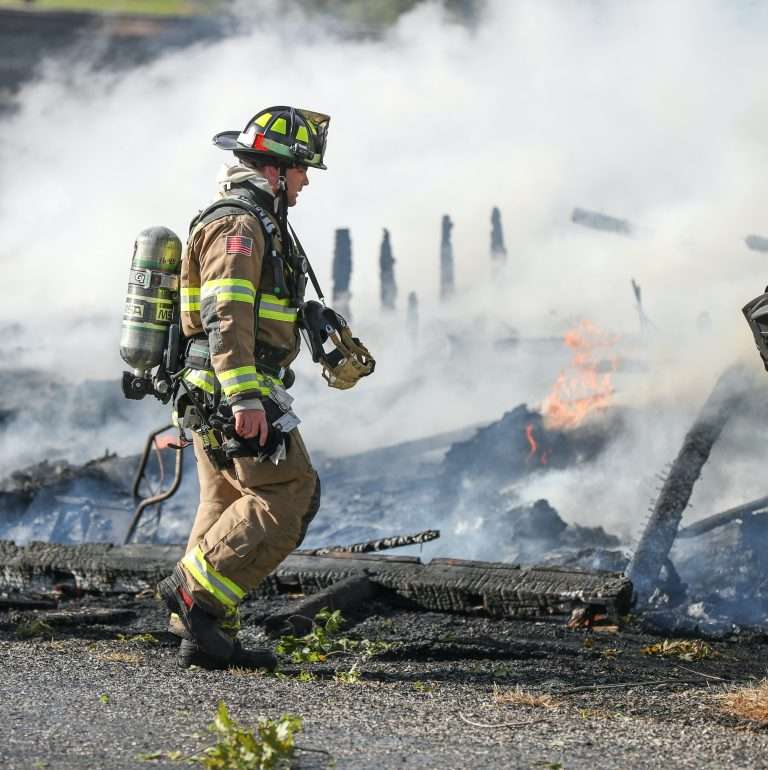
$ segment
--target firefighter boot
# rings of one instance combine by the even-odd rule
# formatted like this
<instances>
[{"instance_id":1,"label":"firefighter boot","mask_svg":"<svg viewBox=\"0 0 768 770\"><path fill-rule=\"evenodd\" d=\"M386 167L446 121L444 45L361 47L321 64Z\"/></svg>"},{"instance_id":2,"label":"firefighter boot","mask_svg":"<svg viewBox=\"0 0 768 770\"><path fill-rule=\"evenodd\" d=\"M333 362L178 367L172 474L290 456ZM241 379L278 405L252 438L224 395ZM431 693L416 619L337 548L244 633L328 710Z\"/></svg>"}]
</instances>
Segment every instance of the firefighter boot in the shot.
<instances>
[{"instance_id":1,"label":"firefighter boot","mask_svg":"<svg viewBox=\"0 0 768 770\"><path fill-rule=\"evenodd\" d=\"M235 640L220 628L215 617L195 604L187 590L184 576L178 564L171 575L160 582L157 587L162 598L170 612L178 615L186 630L201 650L225 666L233 656L235 649Z\"/></svg>"},{"instance_id":2,"label":"firefighter boot","mask_svg":"<svg viewBox=\"0 0 768 770\"><path fill-rule=\"evenodd\" d=\"M235 640L232 656L226 661L222 661L203 651L198 643L193 639L181 639L179 656L178 660L181 667L187 668L193 665L208 669L221 669L229 667L236 667L252 669L265 669L273 672L277 666L277 658L269 649L265 648L246 649L241 646L239 641Z\"/></svg>"},{"instance_id":3,"label":"firefighter boot","mask_svg":"<svg viewBox=\"0 0 768 770\"><path fill-rule=\"evenodd\" d=\"M216 618L195 605L186 589L183 575L177 566L173 574L158 584L158 589L171 613L171 631L182 637L178 664L185 668L194 665L208 669L222 669L231 666L246 668L261 668L273 671L277 666L277 659L271 651L265 648L244 649L234 637L239 629L239 615L236 610L223 620Z\"/></svg>"}]
</instances>

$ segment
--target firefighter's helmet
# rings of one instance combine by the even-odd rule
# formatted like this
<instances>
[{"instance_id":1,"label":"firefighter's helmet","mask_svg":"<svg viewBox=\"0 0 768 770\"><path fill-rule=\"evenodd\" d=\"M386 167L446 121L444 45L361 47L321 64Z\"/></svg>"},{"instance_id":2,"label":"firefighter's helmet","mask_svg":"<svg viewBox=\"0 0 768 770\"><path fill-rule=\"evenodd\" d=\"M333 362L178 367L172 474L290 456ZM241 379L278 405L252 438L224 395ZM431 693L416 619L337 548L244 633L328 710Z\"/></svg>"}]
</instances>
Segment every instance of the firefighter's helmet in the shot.
<instances>
[{"instance_id":1,"label":"firefighter's helmet","mask_svg":"<svg viewBox=\"0 0 768 770\"><path fill-rule=\"evenodd\" d=\"M255 162L273 163L277 165L292 165L297 164L325 170L324 157L330 116L308 110L284 106L274 106L262 110L249 120L242 132L226 131L214 136L213 143L221 149L234 152L236 156Z\"/></svg>"}]
</instances>

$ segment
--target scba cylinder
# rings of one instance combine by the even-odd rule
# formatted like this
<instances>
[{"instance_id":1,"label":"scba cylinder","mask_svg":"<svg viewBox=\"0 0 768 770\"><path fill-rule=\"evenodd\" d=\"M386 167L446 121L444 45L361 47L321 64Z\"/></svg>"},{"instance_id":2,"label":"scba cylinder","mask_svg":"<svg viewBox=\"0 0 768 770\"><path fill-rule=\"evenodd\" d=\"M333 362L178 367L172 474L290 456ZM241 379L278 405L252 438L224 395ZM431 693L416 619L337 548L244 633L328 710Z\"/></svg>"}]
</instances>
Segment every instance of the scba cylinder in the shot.
<instances>
[{"instance_id":1,"label":"scba cylinder","mask_svg":"<svg viewBox=\"0 0 768 770\"><path fill-rule=\"evenodd\" d=\"M120 346L121 357L131 368L135 377L143 377L152 369L161 363L166 345L170 325L178 320L179 271L181 259L181 242L174 232L166 227L159 226L142 230L135 242L123 319Z\"/></svg>"}]
</instances>

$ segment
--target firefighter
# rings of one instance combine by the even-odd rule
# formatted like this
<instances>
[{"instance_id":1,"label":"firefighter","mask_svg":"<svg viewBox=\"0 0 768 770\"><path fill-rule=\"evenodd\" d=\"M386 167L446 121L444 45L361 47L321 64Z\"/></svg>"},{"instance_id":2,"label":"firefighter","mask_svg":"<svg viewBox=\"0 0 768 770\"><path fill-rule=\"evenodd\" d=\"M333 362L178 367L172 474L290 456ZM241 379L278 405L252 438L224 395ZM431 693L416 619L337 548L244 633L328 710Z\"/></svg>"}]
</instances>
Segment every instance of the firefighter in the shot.
<instances>
[{"instance_id":1,"label":"firefighter","mask_svg":"<svg viewBox=\"0 0 768 770\"><path fill-rule=\"evenodd\" d=\"M309 182L308 169L325 169L324 158L329 116L283 105L257 112L242 132L230 131L214 136L214 145L234 154L218 176L218 199L193 220L181 271L181 315L183 334L189 341L182 384L210 427L192 434L200 484L200 501L185 555L157 589L172 613L170 626L182 636L180 664L214 668L234 666L274 668L276 661L271 650L242 648L236 637L239 626L238 606L249 590L253 589L301 542L320 502L320 483L299 432L287 389L293 381L290 365L299 351L298 315L307 282L308 262L288 223L288 208L294 206Z\"/></svg>"}]
</instances>

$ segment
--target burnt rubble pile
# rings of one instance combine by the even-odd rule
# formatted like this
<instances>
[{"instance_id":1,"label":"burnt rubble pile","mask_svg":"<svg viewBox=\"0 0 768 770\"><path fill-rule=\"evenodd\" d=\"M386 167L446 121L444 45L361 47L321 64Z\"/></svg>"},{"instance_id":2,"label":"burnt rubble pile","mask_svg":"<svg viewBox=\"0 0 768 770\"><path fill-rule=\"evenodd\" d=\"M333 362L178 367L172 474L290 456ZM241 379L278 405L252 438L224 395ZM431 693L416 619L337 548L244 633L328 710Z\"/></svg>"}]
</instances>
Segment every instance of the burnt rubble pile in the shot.
<instances>
[{"instance_id":1,"label":"burnt rubble pile","mask_svg":"<svg viewBox=\"0 0 768 770\"><path fill-rule=\"evenodd\" d=\"M454 443L445 455L442 466L446 486L452 489L468 479L475 484L484 483L493 488L512 483L536 470L561 469L596 459L620 429L621 417L615 410L604 420L597 420L567 431L547 428L541 413L522 404L503 415L500 420L480 429L471 438Z\"/></svg>"},{"instance_id":2,"label":"burnt rubble pile","mask_svg":"<svg viewBox=\"0 0 768 770\"><path fill-rule=\"evenodd\" d=\"M621 544L619 538L606 532L602 527L585 527L566 523L546 499L540 499L531 504L516 506L499 516L491 518L488 522L488 535L498 542L503 542L504 561L524 564L543 561L551 565L568 561L570 566L592 569L603 569L614 570L616 563L626 560L619 550L614 552L618 556L611 559L612 549L619 549ZM582 554L588 549L595 554L603 554L599 562L592 558L585 560ZM622 563L618 571L624 568Z\"/></svg>"}]
</instances>

